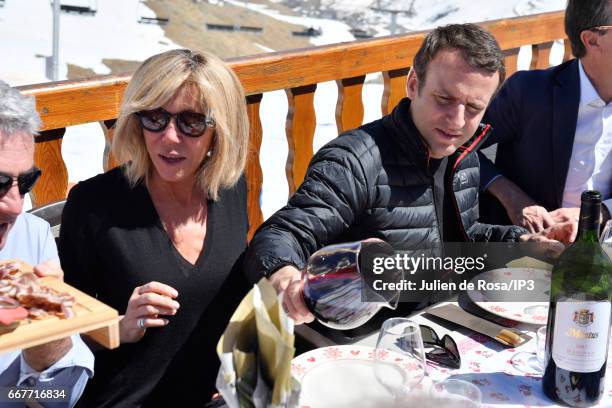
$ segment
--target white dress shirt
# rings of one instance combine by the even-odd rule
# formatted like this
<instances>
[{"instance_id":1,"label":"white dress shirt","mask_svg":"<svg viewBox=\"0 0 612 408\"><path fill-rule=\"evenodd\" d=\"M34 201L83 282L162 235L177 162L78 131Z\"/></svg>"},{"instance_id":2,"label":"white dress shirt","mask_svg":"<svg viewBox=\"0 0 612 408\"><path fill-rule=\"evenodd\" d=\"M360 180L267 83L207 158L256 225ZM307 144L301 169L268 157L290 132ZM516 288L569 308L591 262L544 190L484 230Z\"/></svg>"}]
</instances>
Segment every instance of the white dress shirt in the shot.
<instances>
[{"instance_id":1,"label":"white dress shirt","mask_svg":"<svg viewBox=\"0 0 612 408\"><path fill-rule=\"evenodd\" d=\"M580 91L580 100L575 137L563 196L562 207L581 207L581 193L585 190L596 190L601 192L607 209L612 211L612 103L606 104L598 94L585 72L581 61L579 61Z\"/></svg>"},{"instance_id":2,"label":"white dress shirt","mask_svg":"<svg viewBox=\"0 0 612 408\"><path fill-rule=\"evenodd\" d=\"M0 354L0 387L41 387L53 389L65 389L67 393L67 400L63 402L54 402L41 403L40 406L47 407L73 407L81 395L89 378L93 376L94 366L94 356L78 334L70 336L74 345L66 354L51 366L40 372L30 367L19 350ZM15 407L22 407L24 404L0 402L0 406Z\"/></svg>"}]
</instances>

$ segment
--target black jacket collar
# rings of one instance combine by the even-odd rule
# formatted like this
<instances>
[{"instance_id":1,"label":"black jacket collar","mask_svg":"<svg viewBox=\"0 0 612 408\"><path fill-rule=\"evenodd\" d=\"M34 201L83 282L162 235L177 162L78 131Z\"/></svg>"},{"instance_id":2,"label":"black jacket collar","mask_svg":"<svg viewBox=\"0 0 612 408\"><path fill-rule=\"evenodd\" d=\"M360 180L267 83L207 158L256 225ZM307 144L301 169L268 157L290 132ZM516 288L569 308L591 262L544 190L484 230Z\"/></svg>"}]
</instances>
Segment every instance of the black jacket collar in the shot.
<instances>
[{"instance_id":1,"label":"black jacket collar","mask_svg":"<svg viewBox=\"0 0 612 408\"><path fill-rule=\"evenodd\" d=\"M412 119L410 109L411 100L406 97L401 100L391 113L383 118L383 122L385 126L389 131L389 135L403 151L403 153L422 166L427 167L429 159L429 150L425 140L417 128ZM492 126L481 123L476 132L468 141L458 148L456 152L450 157L456 167L463 158L469 154L476 151L484 142L492 130Z\"/></svg>"}]
</instances>

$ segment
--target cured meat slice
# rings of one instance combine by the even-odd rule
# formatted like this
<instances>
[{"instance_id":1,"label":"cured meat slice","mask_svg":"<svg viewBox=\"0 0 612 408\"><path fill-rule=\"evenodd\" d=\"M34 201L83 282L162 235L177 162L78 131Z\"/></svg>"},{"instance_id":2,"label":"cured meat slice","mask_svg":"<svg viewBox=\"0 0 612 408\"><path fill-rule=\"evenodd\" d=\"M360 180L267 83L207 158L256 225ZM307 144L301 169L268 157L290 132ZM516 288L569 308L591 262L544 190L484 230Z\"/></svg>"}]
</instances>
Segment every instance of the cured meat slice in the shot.
<instances>
[{"instance_id":1,"label":"cured meat slice","mask_svg":"<svg viewBox=\"0 0 612 408\"><path fill-rule=\"evenodd\" d=\"M39 319L50 314L63 318L69 318L75 315L72 308L75 303L75 298L67 293L60 293L43 285L34 273L25 271L22 265L18 262L10 262L0 263L0 311L18 308L23 309L27 311L27 315L21 318L28 316L32 318Z\"/></svg>"}]
</instances>

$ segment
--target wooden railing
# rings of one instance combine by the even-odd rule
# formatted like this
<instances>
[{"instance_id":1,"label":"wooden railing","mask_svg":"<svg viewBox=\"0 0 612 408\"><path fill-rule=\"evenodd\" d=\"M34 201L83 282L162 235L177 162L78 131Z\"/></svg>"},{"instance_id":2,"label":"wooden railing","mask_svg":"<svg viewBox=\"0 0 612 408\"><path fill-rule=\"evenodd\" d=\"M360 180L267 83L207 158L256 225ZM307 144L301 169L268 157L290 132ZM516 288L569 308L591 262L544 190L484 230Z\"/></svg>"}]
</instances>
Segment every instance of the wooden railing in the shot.
<instances>
[{"instance_id":1,"label":"wooden railing","mask_svg":"<svg viewBox=\"0 0 612 408\"><path fill-rule=\"evenodd\" d=\"M250 223L250 236L263 220L259 200L263 178L259 155L263 134L259 111L263 93L282 89L286 91L289 107L286 119L286 131L288 146L286 173L290 195L301 182L313 153L313 144L316 122L313 102L317 84L326 81L337 81L338 95L335 113L338 133L362 125L364 111L361 94L366 74L382 72L384 80L384 90L381 102L381 114L387 114L405 94L405 81L413 58L421 43L426 32L408 34L262 55L228 61L238 75L246 91L250 124L250 150L246 171L249 189L248 212ZM108 147L112 137L114 120L118 114L122 96L130 77L126 76L101 76L79 81L62 81L21 87L22 92L36 96L38 110L43 121L43 131L36 138L35 162L43 171L43 177L32 193L33 206L37 206L66 197L68 183L67 172L61 153L62 138L67 126L99 121L103 129ZM505 53L508 76L516 70L518 52L521 46L532 45L531 69L547 67L553 40L565 38L563 26L563 11L524 17L494 21L480 24L495 35ZM104 170L116 166L105 148ZM571 58L570 50L565 40L565 60Z\"/></svg>"}]
</instances>

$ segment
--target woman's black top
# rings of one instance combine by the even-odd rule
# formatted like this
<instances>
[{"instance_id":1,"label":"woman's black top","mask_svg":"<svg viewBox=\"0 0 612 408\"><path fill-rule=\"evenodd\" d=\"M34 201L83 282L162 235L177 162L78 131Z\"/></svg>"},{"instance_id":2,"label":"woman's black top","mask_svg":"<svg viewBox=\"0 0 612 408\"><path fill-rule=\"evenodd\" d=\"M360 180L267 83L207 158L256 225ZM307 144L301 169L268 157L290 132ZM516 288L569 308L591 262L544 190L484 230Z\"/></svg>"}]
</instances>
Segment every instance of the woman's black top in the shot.
<instances>
[{"instance_id":1,"label":"woman's black top","mask_svg":"<svg viewBox=\"0 0 612 408\"><path fill-rule=\"evenodd\" d=\"M134 288L152 281L159 281L176 289L180 293L176 300L181 304L175 316L167 316L170 324L161 328L149 328L139 343L123 344L117 349L96 351L95 372L79 402L82 407L187 406L203 405L215 391L214 384L219 365L216 344L237 305L249 289L240 269L238 259L245 248L247 239L246 184L243 177L232 189L221 190L218 201L208 201L207 230L203 249L194 266L185 260L176 249L164 229L145 185L141 183L131 189L122 169L118 168L80 183L71 190L63 213L60 238L60 258L67 282L124 314Z\"/></svg>"}]
</instances>

